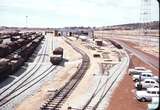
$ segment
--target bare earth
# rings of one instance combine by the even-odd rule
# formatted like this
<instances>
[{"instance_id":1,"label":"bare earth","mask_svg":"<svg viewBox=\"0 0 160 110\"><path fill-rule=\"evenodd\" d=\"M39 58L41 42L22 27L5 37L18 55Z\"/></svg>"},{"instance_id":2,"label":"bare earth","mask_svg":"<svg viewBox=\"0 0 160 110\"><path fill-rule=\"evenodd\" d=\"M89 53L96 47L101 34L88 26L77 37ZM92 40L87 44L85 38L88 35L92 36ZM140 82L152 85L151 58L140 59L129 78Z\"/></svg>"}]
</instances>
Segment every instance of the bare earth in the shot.
<instances>
[{"instance_id":1,"label":"bare earth","mask_svg":"<svg viewBox=\"0 0 160 110\"><path fill-rule=\"evenodd\" d=\"M146 46L140 46L135 43L133 43L129 41L120 40L124 42L125 42L125 43L133 48L139 49L140 50L153 57L159 58L159 47L153 47L145 45Z\"/></svg>"},{"instance_id":2,"label":"bare earth","mask_svg":"<svg viewBox=\"0 0 160 110\"><path fill-rule=\"evenodd\" d=\"M117 86L117 88L114 92L112 97L111 100L109 107L108 106L107 110L129 110L127 109L132 110L147 110L147 102L140 102L135 98L135 94L134 83L129 75L126 75L122 81L120 83L118 88ZM152 70L155 75L158 75L159 74L159 70L158 69L156 70L143 62L141 60L134 56L132 56L132 61L131 59L130 67L139 66L143 66Z\"/></svg>"}]
</instances>

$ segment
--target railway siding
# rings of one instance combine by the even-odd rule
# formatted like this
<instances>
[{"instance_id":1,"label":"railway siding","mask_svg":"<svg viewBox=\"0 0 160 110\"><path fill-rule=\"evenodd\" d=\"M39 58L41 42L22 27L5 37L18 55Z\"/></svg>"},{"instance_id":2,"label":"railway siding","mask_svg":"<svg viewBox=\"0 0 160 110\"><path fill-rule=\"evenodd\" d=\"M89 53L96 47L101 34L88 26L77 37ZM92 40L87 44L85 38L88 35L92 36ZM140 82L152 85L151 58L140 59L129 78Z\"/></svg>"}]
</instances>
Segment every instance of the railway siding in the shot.
<instances>
[{"instance_id":1,"label":"railway siding","mask_svg":"<svg viewBox=\"0 0 160 110\"><path fill-rule=\"evenodd\" d=\"M42 45L41 47L40 45L41 50L38 51L38 55L35 60L36 61L31 64L23 74L16 78L12 83L1 89L0 88L1 93L0 105L0 109L4 110L9 109L11 109L15 107L15 105L21 101L26 97L36 91L43 82L41 82L48 78L47 76L52 75L49 73L53 72L53 71L56 67L50 64L46 66L47 65L43 66L43 64L47 59L45 55L47 54L47 50L52 48L53 50L53 39L49 42L48 38L47 38ZM51 48L48 47L52 46L51 47ZM51 44L50 46L48 45ZM44 68L39 68L42 67Z\"/></svg>"},{"instance_id":2,"label":"railway siding","mask_svg":"<svg viewBox=\"0 0 160 110\"><path fill-rule=\"evenodd\" d=\"M64 102L74 89L77 86L84 75L89 66L90 62L90 60L87 54L80 49L74 46L68 41L66 39L66 43L67 43L74 49L79 53L82 55L82 63L78 69L75 73L65 85L51 98L41 107L41 110L60 109Z\"/></svg>"},{"instance_id":3,"label":"railway siding","mask_svg":"<svg viewBox=\"0 0 160 110\"><path fill-rule=\"evenodd\" d=\"M109 71L110 75L106 77L101 76L100 80L99 78L99 83L98 83L96 88L97 88L92 95L88 100L82 107L81 109L84 110L89 110L104 109L106 106L106 102L108 107L108 105L110 100L110 96L111 96L119 81L125 74L129 64L129 58L127 54L126 55L126 51L124 54L125 54L122 59L120 63L112 67Z\"/></svg>"}]
</instances>

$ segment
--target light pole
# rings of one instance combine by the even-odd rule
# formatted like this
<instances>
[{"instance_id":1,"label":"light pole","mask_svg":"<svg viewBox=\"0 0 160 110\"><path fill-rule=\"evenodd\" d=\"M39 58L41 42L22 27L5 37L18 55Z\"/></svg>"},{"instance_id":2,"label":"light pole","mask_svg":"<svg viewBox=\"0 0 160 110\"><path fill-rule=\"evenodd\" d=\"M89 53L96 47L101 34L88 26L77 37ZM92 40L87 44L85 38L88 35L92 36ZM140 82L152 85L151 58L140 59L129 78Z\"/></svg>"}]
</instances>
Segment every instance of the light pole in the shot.
<instances>
[{"instance_id":1,"label":"light pole","mask_svg":"<svg viewBox=\"0 0 160 110\"><path fill-rule=\"evenodd\" d=\"M26 27L28 27L28 16L26 16Z\"/></svg>"}]
</instances>

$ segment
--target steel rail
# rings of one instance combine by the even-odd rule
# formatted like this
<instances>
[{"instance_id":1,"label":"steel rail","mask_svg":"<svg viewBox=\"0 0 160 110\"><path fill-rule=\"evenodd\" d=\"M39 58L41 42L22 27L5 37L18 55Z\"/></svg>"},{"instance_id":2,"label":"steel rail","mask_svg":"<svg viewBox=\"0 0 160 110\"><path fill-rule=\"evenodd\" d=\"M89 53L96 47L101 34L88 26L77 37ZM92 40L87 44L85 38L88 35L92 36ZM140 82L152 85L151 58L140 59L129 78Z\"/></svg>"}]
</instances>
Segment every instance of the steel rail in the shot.
<instances>
[{"instance_id":1,"label":"steel rail","mask_svg":"<svg viewBox=\"0 0 160 110\"><path fill-rule=\"evenodd\" d=\"M88 56L85 52L78 48L74 46L69 42L66 40L65 40L67 44L68 44L75 50L82 55L82 63L80 67L75 73L63 87L57 92L56 92L54 96L47 101L47 103L46 103L39 109L44 110L55 110L60 109L62 105L67 98L79 83L81 79L82 79L85 74L85 73L89 67L90 61L89 57Z\"/></svg>"}]
</instances>

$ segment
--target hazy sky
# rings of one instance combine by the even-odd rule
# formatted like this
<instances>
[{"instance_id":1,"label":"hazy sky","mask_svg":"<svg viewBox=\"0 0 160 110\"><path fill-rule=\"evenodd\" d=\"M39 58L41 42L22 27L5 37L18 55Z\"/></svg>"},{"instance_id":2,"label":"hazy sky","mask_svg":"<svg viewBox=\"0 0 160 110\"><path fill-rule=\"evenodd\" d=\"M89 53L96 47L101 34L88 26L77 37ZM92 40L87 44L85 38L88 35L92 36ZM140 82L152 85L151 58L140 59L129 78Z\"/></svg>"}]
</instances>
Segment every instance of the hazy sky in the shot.
<instances>
[{"instance_id":1,"label":"hazy sky","mask_svg":"<svg viewBox=\"0 0 160 110\"><path fill-rule=\"evenodd\" d=\"M140 19L140 1L142 0L0 0L0 26L26 26L26 16L28 16L27 23L29 27L55 27L74 26L104 26L118 24L129 23L138 22ZM150 0L152 1L151 12L151 20L159 20L159 13L158 2L155 0Z\"/></svg>"}]
</instances>

